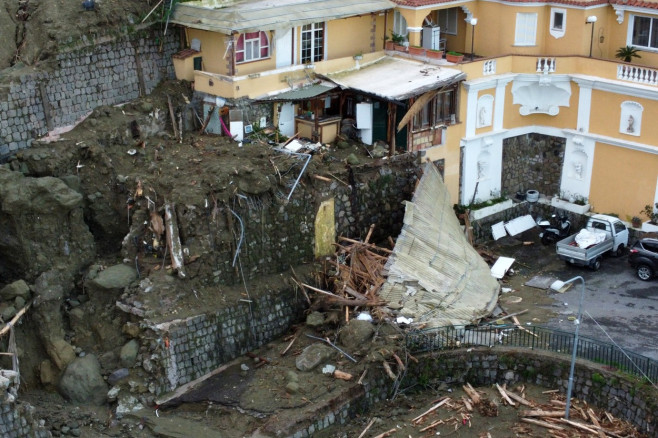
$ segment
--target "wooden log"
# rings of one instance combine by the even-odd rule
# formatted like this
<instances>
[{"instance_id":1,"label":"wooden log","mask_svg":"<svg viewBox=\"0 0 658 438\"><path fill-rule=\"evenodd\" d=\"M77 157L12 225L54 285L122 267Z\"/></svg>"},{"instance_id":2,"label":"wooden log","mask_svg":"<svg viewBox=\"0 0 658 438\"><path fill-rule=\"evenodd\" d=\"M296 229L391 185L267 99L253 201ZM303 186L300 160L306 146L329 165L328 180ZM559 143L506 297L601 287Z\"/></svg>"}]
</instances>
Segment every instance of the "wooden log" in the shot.
<instances>
[{"instance_id":1,"label":"wooden log","mask_svg":"<svg viewBox=\"0 0 658 438\"><path fill-rule=\"evenodd\" d=\"M598 418L595 414L593 410L591 408L587 408L587 413L590 420L593 424L598 433L599 437L600 438L606 438L606 434L603 431Z\"/></svg>"},{"instance_id":2,"label":"wooden log","mask_svg":"<svg viewBox=\"0 0 658 438\"><path fill-rule=\"evenodd\" d=\"M397 377L393 372L390 366L386 361L382 361L384 369L389 377L393 380L396 380L397 378Z\"/></svg>"},{"instance_id":3,"label":"wooden log","mask_svg":"<svg viewBox=\"0 0 658 438\"><path fill-rule=\"evenodd\" d=\"M479 404L481 400L480 396L470 384L470 383L465 384L467 385L463 385L463 389L469 397L475 406Z\"/></svg>"},{"instance_id":4,"label":"wooden log","mask_svg":"<svg viewBox=\"0 0 658 438\"><path fill-rule=\"evenodd\" d=\"M385 438L396 432L398 430L395 428L393 428L385 432L374 437L372 438Z\"/></svg>"},{"instance_id":5,"label":"wooden log","mask_svg":"<svg viewBox=\"0 0 658 438\"><path fill-rule=\"evenodd\" d=\"M289 344L288 345L280 354L282 356L283 356L289 351L293 344L296 340L299 334L299 332L297 332L293 337Z\"/></svg>"},{"instance_id":6,"label":"wooden log","mask_svg":"<svg viewBox=\"0 0 658 438\"><path fill-rule=\"evenodd\" d=\"M171 118L172 126L174 134L174 138L178 138L179 137L177 125L173 107L172 103L171 98L170 96L167 96L168 105L170 117Z\"/></svg>"},{"instance_id":7,"label":"wooden log","mask_svg":"<svg viewBox=\"0 0 658 438\"><path fill-rule=\"evenodd\" d=\"M186 276L184 268L184 260L181 241L180 240L174 204L166 203L165 206L165 224L167 239L167 245L170 254L172 269L176 270L179 278L185 278Z\"/></svg>"},{"instance_id":8,"label":"wooden log","mask_svg":"<svg viewBox=\"0 0 658 438\"><path fill-rule=\"evenodd\" d=\"M421 429L420 428L420 432L424 432L437 426L446 423L442 420L438 420Z\"/></svg>"},{"instance_id":9,"label":"wooden log","mask_svg":"<svg viewBox=\"0 0 658 438\"><path fill-rule=\"evenodd\" d=\"M32 303L33 302L30 302L17 312L15 316L0 330L0 337L7 333L23 315L28 310Z\"/></svg>"},{"instance_id":10,"label":"wooden log","mask_svg":"<svg viewBox=\"0 0 658 438\"><path fill-rule=\"evenodd\" d=\"M468 399L464 396L462 396L462 403L463 401L465 408L468 410L466 411L472 412L473 410L473 408L471 404Z\"/></svg>"},{"instance_id":11,"label":"wooden log","mask_svg":"<svg viewBox=\"0 0 658 438\"><path fill-rule=\"evenodd\" d=\"M521 418L521 421L524 422L544 427L549 429L560 430L565 430L565 428L554 424L539 420L528 418Z\"/></svg>"},{"instance_id":12,"label":"wooden log","mask_svg":"<svg viewBox=\"0 0 658 438\"><path fill-rule=\"evenodd\" d=\"M363 438L366 433L374 423L376 420L377 419L373 418L366 427L361 433L358 437L359 438Z\"/></svg>"},{"instance_id":13,"label":"wooden log","mask_svg":"<svg viewBox=\"0 0 658 438\"><path fill-rule=\"evenodd\" d=\"M450 399L449 397L445 397L440 401L422 414L414 418L411 422L413 423L417 423L423 418L443 405L447 403Z\"/></svg>"},{"instance_id":14,"label":"wooden log","mask_svg":"<svg viewBox=\"0 0 658 438\"><path fill-rule=\"evenodd\" d=\"M507 389L505 389L506 392L510 398L511 398L522 405L524 405L530 407L534 406L531 402L519 395Z\"/></svg>"},{"instance_id":15,"label":"wooden log","mask_svg":"<svg viewBox=\"0 0 658 438\"><path fill-rule=\"evenodd\" d=\"M566 411L547 411L539 409L540 410L524 411L519 414L524 417L542 417L559 418L564 417Z\"/></svg>"},{"instance_id":16,"label":"wooden log","mask_svg":"<svg viewBox=\"0 0 658 438\"><path fill-rule=\"evenodd\" d=\"M335 378L347 381L351 380L353 377L353 375L339 370L335 370L333 374L333 378L334 376Z\"/></svg>"},{"instance_id":17,"label":"wooden log","mask_svg":"<svg viewBox=\"0 0 658 438\"><path fill-rule=\"evenodd\" d=\"M496 383L495 385L497 389L503 398L508 404L512 406L516 406L516 403L513 401L511 399L507 394L507 393L500 385Z\"/></svg>"},{"instance_id":18,"label":"wooden log","mask_svg":"<svg viewBox=\"0 0 658 438\"><path fill-rule=\"evenodd\" d=\"M597 431L591 428L586 425L570 420L562 418L558 420L563 423L567 424L575 428L586 431L595 435L598 435Z\"/></svg>"},{"instance_id":19,"label":"wooden log","mask_svg":"<svg viewBox=\"0 0 658 438\"><path fill-rule=\"evenodd\" d=\"M210 109L200 129L199 133L202 134L204 133L212 115L213 114L216 107L214 104ZM222 115L218 116L221 117L221 116Z\"/></svg>"},{"instance_id":20,"label":"wooden log","mask_svg":"<svg viewBox=\"0 0 658 438\"><path fill-rule=\"evenodd\" d=\"M317 174L313 174L312 177L321 181L327 182L331 182L332 181L331 179Z\"/></svg>"}]
</instances>

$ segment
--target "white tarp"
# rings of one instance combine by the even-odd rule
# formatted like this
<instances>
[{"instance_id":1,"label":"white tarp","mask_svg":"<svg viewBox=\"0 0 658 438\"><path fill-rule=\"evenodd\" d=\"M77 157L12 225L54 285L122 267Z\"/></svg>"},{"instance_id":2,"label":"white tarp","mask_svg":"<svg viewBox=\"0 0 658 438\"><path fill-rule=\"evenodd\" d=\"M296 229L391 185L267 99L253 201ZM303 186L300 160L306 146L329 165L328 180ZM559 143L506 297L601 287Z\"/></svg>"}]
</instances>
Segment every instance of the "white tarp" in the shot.
<instances>
[{"instance_id":1,"label":"white tarp","mask_svg":"<svg viewBox=\"0 0 658 438\"><path fill-rule=\"evenodd\" d=\"M407 202L403 227L385 267L386 281L378 295L388 302L388 307L398 311L400 316L411 318L417 323L425 323L429 327L471 324L490 314L496 305L500 287L498 281L492 277L489 266L467 241L453 209L448 192L436 167L431 162L424 164L423 175L418 184L412 201Z\"/></svg>"},{"instance_id":2,"label":"white tarp","mask_svg":"<svg viewBox=\"0 0 658 438\"><path fill-rule=\"evenodd\" d=\"M603 242L606 238L608 234L604 231L591 230L585 229L581 229L575 238L576 244L581 248L587 248L598 243Z\"/></svg>"}]
</instances>

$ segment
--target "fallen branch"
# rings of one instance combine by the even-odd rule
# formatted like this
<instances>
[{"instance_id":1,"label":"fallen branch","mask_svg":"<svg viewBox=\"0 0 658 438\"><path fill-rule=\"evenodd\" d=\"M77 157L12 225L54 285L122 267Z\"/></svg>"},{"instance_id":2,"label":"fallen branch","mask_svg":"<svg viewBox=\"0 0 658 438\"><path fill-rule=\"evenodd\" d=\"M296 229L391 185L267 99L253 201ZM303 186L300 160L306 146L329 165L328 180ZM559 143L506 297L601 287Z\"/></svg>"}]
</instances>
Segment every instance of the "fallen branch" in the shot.
<instances>
[{"instance_id":1,"label":"fallen branch","mask_svg":"<svg viewBox=\"0 0 658 438\"><path fill-rule=\"evenodd\" d=\"M417 423L423 418L430 413L434 411L443 405L447 403L451 399L448 397L446 397L440 401L435 405L422 414L411 420L412 423Z\"/></svg>"},{"instance_id":2,"label":"fallen branch","mask_svg":"<svg viewBox=\"0 0 658 438\"><path fill-rule=\"evenodd\" d=\"M442 420L438 420L421 429L420 428L420 432L424 432L437 426L446 423Z\"/></svg>"},{"instance_id":3,"label":"fallen branch","mask_svg":"<svg viewBox=\"0 0 658 438\"><path fill-rule=\"evenodd\" d=\"M514 400L522 405L524 405L530 407L534 406L533 404L521 396L505 388L505 390L508 396Z\"/></svg>"},{"instance_id":4,"label":"fallen branch","mask_svg":"<svg viewBox=\"0 0 658 438\"><path fill-rule=\"evenodd\" d=\"M374 423L376 420L377 419L373 418L362 432L358 437L359 438L363 438L366 433Z\"/></svg>"},{"instance_id":5,"label":"fallen branch","mask_svg":"<svg viewBox=\"0 0 658 438\"><path fill-rule=\"evenodd\" d=\"M544 417L557 418L564 417L566 411L546 411L539 409L541 410L525 411L519 414L524 417Z\"/></svg>"},{"instance_id":6,"label":"fallen branch","mask_svg":"<svg viewBox=\"0 0 658 438\"><path fill-rule=\"evenodd\" d=\"M32 302L30 302L21 309L16 314L0 331L0 337L7 333L23 315L29 308L31 306Z\"/></svg>"},{"instance_id":7,"label":"fallen branch","mask_svg":"<svg viewBox=\"0 0 658 438\"><path fill-rule=\"evenodd\" d=\"M299 334L300 333L296 333L288 345L280 354L282 356L283 356L289 351L293 344L296 340Z\"/></svg>"},{"instance_id":8,"label":"fallen branch","mask_svg":"<svg viewBox=\"0 0 658 438\"><path fill-rule=\"evenodd\" d=\"M463 389L469 397L475 406L479 404L481 400L480 396L477 392L470 384L471 383L466 383L466 385L463 385Z\"/></svg>"},{"instance_id":9,"label":"fallen branch","mask_svg":"<svg viewBox=\"0 0 658 438\"><path fill-rule=\"evenodd\" d=\"M334 376L335 378L347 381L351 380L353 377L353 375L339 370L335 370L333 374L333 378Z\"/></svg>"},{"instance_id":10,"label":"fallen branch","mask_svg":"<svg viewBox=\"0 0 658 438\"><path fill-rule=\"evenodd\" d=\"M389 436L397 431L397 429L395 428L390 429L390 430L378 435L372 438L384 438Z\"/></svg>"},{"instance_id":11,"label":"fallen branch","mask_svg":"<svg viewBox=\"0 0 658 438\"><path fill-rule=\"evenodd\" d=\"M176 270L179 278L185 278L186 276L184 268L184 260L181 241L180 240L174 204L167 203L165 206L165 221L167 244L171 258L172 269Z\"/></svg>"},{"instance_id":12,"label":"fallen branch","mask_svg":"<svg viewBox=\"0 0 658 438\"><path fill-rule=\"evenodd\" d=\"M383 362L382 360L383 366L387 374L392 380L396 380L397 378L397 377L393 372L389 364L384 360Z\"/></svg>"},{"instance_id":13,"label":"fallen branch","mask_svg":"<svg viewBox=\"0 0 658 438\"><path fill-rule=\"evenodd\" d=\"M561 430L559 431L566 430L562 427L554 424L539 420L537 420L529 418L521 418L521 421L524 422L537 425L540 426L550 429L557 430Z\"/></svg>"},{"instance_id":14,"label":"fallen branch","mask_svg":"<svg viewBox=\"0 0 658 438\"><path fill-rule=\"evenodd\" d=\"M575 428L586 431L595 435L599 435L597 431L581 423L576 422L571 420L560 418L559 421L563 423L567 424Z\"/></svg>"},{"instance_id":15,"label":"fallen branch","mask_svg":"<svg viewBox=\"0 0 658 438\"><path fill-rule=\"evenodd\" d=\"M505 390L498 384L496 383L495 385L497 389L503 398L508 404L512 406L516 406L516 405L507 394Z\"/></svg>"}]
</instances>

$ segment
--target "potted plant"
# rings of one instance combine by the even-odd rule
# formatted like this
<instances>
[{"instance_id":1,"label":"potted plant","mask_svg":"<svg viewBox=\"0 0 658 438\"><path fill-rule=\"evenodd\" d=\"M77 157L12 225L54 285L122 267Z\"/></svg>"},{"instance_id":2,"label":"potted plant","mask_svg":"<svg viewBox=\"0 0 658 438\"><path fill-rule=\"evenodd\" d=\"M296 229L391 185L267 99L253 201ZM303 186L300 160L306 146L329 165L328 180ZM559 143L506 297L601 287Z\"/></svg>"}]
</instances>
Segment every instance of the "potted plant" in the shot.
<instances>
[{"instance_id":1,"label":"potted plant","mask_svg":"<svg viewBox=\"0 0 658 438\"><path fill-rule=\"evenodd\" d=\"M353 54L353 59L358 61L363 59L363 55L362 52L359 52L354 55Z\"/></svg>"},{"instance_id":2,"label":"potted plant","mask_svg":"<svg viewBox=\"0 0 658 438\"><path fill-rule=\"evenodd\" d=\"M457 52L452 51L448 51L446 54L446 60L449 62L458 63L462 61L464 56L464 54Z\"/></svg>"},{"instance_id":3,"label":"potted plant","mask_svg":"<svg viewBox=\"0 0 658 438\"><path fill-rule=\"evenodd\" d=\"M631 224L633 228L641 228L642 224L642 222L641 218L637 216L633 216L631 219Z\"/></svg>"},{"instance_id":4,"label":"potted plant","mask_svg":"<svg viewBox=\"0 0 658 438\"><path fill-rule=\"evenodd\" d=\"M408 51L410 55L419 56L425 56L426 49L420 46L413 45L415 46L409 46Z\"/></svg>"},{"instance_id":5,"label":"potted plant","mask_svg":"<svg viewBox=\"0 0 658 438\"><path fill-rule=\"evenodd\" d=\"M632 58L636 57L637 59L642 57L638 54L638 50L635 47L627 45L627 46L619 48L614 56L626 62L631 62Z\"/></svg>"},{"instance_id":6,"label":"potted plant","mask_svg":"<svg viewBox=\"0 0 658 438\"><path fill-rule=\"evenodd\" d=\"M387 35L384 36L385 46L385 50L391 50L389 51L395 50L394 47L394 43L392 39Z\"/></svg>"},{"instance_id":7,"label":"potted plant","mask_svg":"<svg viewBox=\"0 0 658 438\"><path fill-rule=\"evenodd\" d=\"M443 57L443 51L441 50L427 49L426 54L427 57L431 59L442 59Z\"/></svg>"},{"instance_id":8,"label":"potted plant","mask_svg":"<svg viewBox=\"0 0 658 438\"><path fill-rule=\"evenodd\" d=\"M398 34L394 32L391 32L391 38L393 42L394 48L394 50L401 51L407 51L407 47L403 44L406 42L406 38L402 35Z\"/></svg>"}]
</instances>

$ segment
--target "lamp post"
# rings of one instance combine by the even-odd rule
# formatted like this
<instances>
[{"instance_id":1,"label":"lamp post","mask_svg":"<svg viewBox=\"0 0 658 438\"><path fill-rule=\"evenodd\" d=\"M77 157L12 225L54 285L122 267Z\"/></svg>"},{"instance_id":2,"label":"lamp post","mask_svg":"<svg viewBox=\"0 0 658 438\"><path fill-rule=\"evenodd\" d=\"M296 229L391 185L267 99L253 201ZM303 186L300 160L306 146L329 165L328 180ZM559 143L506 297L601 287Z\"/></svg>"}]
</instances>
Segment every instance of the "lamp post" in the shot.
<instances>
[{"instance_id":1,"label":"lamp post","mask_svg":"<svg viewBox=\"0 0 658 438\"><path fill-rule=\"evenodd\" d=\"M471 49L471 61L475 60L474 59L474 30L478 20L477 18L471 18L470 21L470 23L472 27Z\"/></svg>"},{"instance_id":2,"label":"lamp post","mask_svg":"<svg viewBox=\"0 0 658 438\"><path fill-rule=\"evenodd\" d=\"M565 419L569 419L571 396L573 385L573 380L575 364L577 352L579 329L581 323L582 313L582 307L584 298L585 282L581 276L578 276L563 282L564 281L557 280L550 285L551 289L558 291L567 284L572 283L576 281L580 281L581 285L578 311L577 318L575 321L576 327L575 331L571 362L568 383L566 399L565 415Z\"/></svg>"},{"instance_id":3,"label":"lamp post","mask_svg":"<svg viewBox=\"0 0 658 438\"><path fill-rule=\"evenodd\" d=\"M594 31L594 25L597 20L597 16L588 16L586 20L586 24L590 24L592 25L590 42L590 46L589 57L592 57L592 50Z\"/></svg>"}]
</instances>

